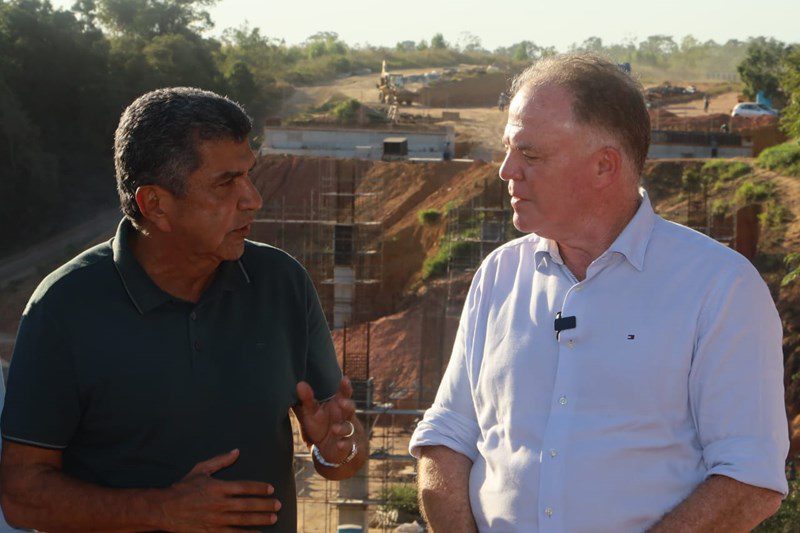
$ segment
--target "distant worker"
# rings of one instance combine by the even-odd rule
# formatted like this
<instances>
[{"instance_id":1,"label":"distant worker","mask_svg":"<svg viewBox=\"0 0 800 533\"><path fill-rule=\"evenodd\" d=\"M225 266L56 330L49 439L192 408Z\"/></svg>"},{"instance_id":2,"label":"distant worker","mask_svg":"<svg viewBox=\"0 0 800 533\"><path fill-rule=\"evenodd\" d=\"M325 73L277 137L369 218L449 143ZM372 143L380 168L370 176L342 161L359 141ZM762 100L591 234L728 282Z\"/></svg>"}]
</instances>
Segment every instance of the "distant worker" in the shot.
<instances>
[{"instance_id":1,"label":"distant worker","mask_svg":"<svg viewBox=\"0 0 800 533\"><path fill-rule=\"evenodd\" d=\"M708 95L705 95L704 98L704 112L707 113L709 108L710 98Z\"/></svg>"},{"instance_id":2,"label":"distant worker","mask_svg":"<svg viewBox=\"0 0 800 533\"><path fill-rule=\"evenodd\" d=\"M728 133L730 130L730 128L727 122L725 122L721 124L720 128L720 132L723 133Z\"/></svg>"},{"instance_id":3,"label":"distant worker","mask_svg":"<svg viewBox=\"0 0 800 533\"><path fill-rule=\"evenodd\" d=\"M509 95L504 91L503 91L499 94L498 99L498 108L500 111L504 111L507 106L510 99Z\"/></svg>"},{"instance_id":4,"label":"distant worker","mask_svg":"<svg viewBox=\"0 0 800 533\"><path fill-rule=\"evenodd\" d=\"M290 409L295 411L318 473L329 479L349 478L363 464L366 450L364 432L354 415L351 387L338 366L330 333L314 288L304 268L282 250L245 240L262 200L249 175L256 161L247 138L253 123L238 104L213 93L187 87L156 90L139 97L123 113L114 140L117 186L124 216L113 239L89 249L48 276L35 291L24 312L14 350L2 420L2 508L12 525L44 531L198 531L252 529L295 533L297 525Z\"/></svg>"},{"instance_id":5,"label":"distant worker","mask_svg":"<svg viewBox=\"0 0 800 533\"><path fill-rule=\"evenodd\" d=\"M423 510L432 531L573 532L649 532L749 531L777 510L788 489L784 468L789 445L783 382L782 325L767 286L750 261L719 242L656 216L647 193L639 185L650 143L650 124L640 86L612 62L587 54L543 59L516 77L503 140L507 152L499 175L508 185L515 228L527 234L491 252L476 273L466 299L450 361L435 400L411 437L410 452L418 458L418 481Z\"/></svg>"}]
</instances>

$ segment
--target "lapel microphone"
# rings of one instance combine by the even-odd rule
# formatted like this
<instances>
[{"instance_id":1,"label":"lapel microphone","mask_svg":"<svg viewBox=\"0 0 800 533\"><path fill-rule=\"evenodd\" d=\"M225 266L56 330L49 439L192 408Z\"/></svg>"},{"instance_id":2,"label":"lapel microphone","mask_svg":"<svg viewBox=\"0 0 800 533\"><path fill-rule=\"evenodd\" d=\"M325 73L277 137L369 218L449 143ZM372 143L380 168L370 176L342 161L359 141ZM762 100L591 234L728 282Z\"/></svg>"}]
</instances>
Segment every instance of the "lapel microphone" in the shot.
<instances>
[{"instance_id":1,"label":"lapel microphone","mask_svg":"<svg viewBox=\"0 0 800 533\"><path fill-rule=\"evenodd\" d=\"M576 328L576 317L572 316L562 317L562 312L557 312L556 317L554 323L554 329L556 333L556 338L558 341L561 331Z\"/></svg>"}]
</instances>

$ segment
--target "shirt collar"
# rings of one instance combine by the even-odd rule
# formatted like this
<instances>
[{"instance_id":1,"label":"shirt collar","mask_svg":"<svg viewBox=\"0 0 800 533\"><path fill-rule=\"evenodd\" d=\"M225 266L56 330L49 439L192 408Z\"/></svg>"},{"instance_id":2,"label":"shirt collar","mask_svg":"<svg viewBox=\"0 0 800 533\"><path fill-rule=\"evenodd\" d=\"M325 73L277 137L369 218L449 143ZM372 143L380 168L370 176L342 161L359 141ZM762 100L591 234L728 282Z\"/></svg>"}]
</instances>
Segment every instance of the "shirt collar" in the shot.
<instances>
[{"instance_id":1,"label":"shirt collar","mask_svg":"<svg viewBox=\"0 0 800 533\"><path fill-rule=\"evenodd\" d=\"M645 255L652 233L655 221L655 214L646 191L640 188L641 201L637 212L625 228L611 245L607 251L621 253L636 270L643 271Z\"/></svg>"},{"instance_id":2,"label":"shirt collar","mask_svg":"<svg viewBox=\"0 0 800 533\"><path fill-rule=\"evenodd\" d=\"M157 286L136 259L130 248L131 235L136 231L132 224L127 218L123 218L118 227L112 242L113 260L127 294L140 314L145 314L168 301L176 299ZM204 301L216 297L223 291L232 291L250 284L250 278L240 259L236 261L225 261L220 265L214 280L200 300Z\"/></svg>"},{"instance_id":3,"label":"shirt collar","mask_svg":"<svg viewBox=\"0 0 800 533\"><path fill-rule=\"evenodd\" d=\"M644 189L640 188L641 201L637 212L606 252L617 252L625 257L631 265L639 271L643 271L645 253L651 236L655 221L655 215L648 194ZM538 267L546 264L546 256L549 256L556 264L563 264L556 241L539 237L534 249L535 263Z\"/></svg>"}]
</instances>

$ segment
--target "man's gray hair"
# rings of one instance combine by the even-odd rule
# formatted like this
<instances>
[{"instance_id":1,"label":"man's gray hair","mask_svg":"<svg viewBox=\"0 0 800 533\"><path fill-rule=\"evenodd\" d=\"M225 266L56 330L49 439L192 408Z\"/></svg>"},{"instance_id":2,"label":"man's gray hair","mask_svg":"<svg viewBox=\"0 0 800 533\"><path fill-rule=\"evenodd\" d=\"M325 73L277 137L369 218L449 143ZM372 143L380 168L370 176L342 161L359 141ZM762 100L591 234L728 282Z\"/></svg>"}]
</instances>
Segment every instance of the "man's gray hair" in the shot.
<instances>
[{"instance_id":1,"label":"man's gray hair","mask_svg":"<svg viewBox=\"0 0 800 533\"><path fill-rule=\"evenodd\" d=\"M178 87L154 90L139 97L123 112L115 135L114 152L117 186L122 211L132 222L138 222L142 215L134 197L137 188L146 185L159 185L179 197L186 195L188 175L199 167L201 163L198 147L199 141L229 139L239 142L244 140L252 128L252 122L240 105L223 96L196 88Z\"/></svg>"},{"instance_id":2,"label":"man's gray hair","mask_svg":"<svg viewBox=\"0 0 800 533\"><path fill-rule=\"evenodd\" d=\"M633 162L636 172L642 174L650 142L650 120L641 84L623 70L615 63L594 54L564 54L541 59L519 74L512 82L512 96L525 89L554 85L566 89L573 97L572 111L577 122L591 125L606 131L619 141Z\"/></svg>"}]
</instances>

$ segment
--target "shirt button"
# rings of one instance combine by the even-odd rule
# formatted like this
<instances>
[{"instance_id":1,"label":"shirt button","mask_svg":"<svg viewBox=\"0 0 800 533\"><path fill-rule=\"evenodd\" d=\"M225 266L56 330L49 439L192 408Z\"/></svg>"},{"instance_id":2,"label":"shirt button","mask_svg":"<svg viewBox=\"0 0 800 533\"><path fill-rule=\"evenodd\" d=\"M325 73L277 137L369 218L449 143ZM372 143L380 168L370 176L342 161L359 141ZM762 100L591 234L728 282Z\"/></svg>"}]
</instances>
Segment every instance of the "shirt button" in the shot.
<instances>
[{"instance_id":1,"label":"shirt button","mask_svg":"<svg viewBox=\"0 0 800 533\"><path fill-rule=\"evenodd\" d=\"M553 449L552 448L549 452L549 453L552 459L553 458L557 457L558 453L557 450Z\"/></svg>"},{"instance_id":2,"label":"shirt button","mask_svg":"<svg viewBox=\"0 0 800 533\"><path fill-rule=\"evenodd\" d=\"M196 312L192 311L190 314L190 319L193 321L195 321L197 318Z\"/></svg>"},{"instance_id":3,"label":"shirt button","mask_svg":"<svg viewBox=\"0 0 800 533\"><path fill-rule=\"evenodd\" d=\"M569 339L567 342L567 346L570 348L574 348L574 339Z\"/></svg>"},{"instance_id":4,"label":"shirt button","mask_svg":"<svg viewBox=\"0 0 800 533\"><path fill-rule=\"evenodd\" d=\"M545 508L545 514L548 518L552 517L553 513L553 509L549 506Z\"/></svg>"},{"instance_id":5,"label":"shirt button","mask_svg":"<svg viewBox=\"0 0 800 533\"><path fill-rule=\"evenodd\" d=\"M567 397L565 396L561 396L559 400L559 402L562 406L567 404Z\"/></svg>"},{"instance_id":6,"label":"shirt button","mask_svg":"<svg viewBox=\"0 0 800 533\"><path fill-rule=\"evenodd\" d=\"M195 341L194 344L194 349L199 352L200 350L201 352L201 344L199 341Z\"/></svg>"}]
</instances>

